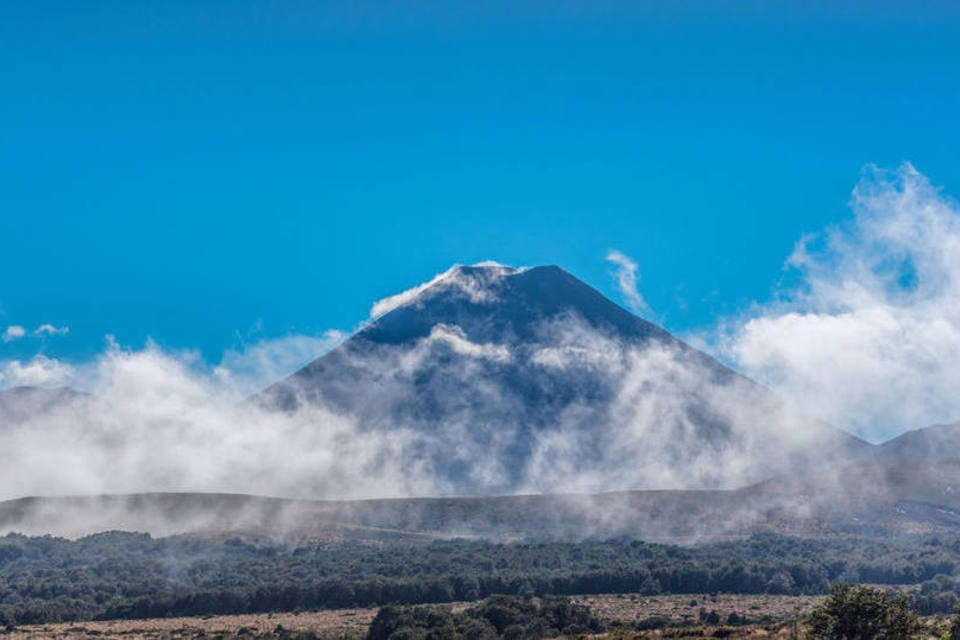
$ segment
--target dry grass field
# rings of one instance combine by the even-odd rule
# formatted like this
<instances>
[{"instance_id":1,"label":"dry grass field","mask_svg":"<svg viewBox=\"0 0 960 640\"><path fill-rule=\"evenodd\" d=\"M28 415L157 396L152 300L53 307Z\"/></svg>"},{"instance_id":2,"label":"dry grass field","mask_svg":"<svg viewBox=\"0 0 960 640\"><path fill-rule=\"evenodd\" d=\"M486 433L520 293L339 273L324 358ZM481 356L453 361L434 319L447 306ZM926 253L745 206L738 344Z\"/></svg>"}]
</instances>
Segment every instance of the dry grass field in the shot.
<instances>
[{"instance_id":1,"label":"dry grass field","mask_svg":"<svg viewBox=\"0 0 960 640\"><path fill-rule=\"evenodd\" d=\"M301 613L252 614L248 615L83 622L64 624L51 624L21 627L0 637L5 640L38 639L87 639L96 638L104 640L120 639L127 640L209 639L283 637L289 632L308 634L332 640L339 638L362 638L377 609L346 609Z\"/></svg>"},{"instance_id":2,"label":"dry grass field","mask_svg":"<svg viewBox=\"0 0 960 640\"><path fill-rule=\"evenodd\" d=\"M822 600L823 596L723 595L712 596L703 594L653 596L627 595L580 596L573 599L586 604L612 628L605 636L611 640L651 640L677 638L722 638L727 640L773 638L791 638L798 630L802 636L802 626L795 626L794 621L802 618ZM370 608L312 612L91 622L24 626L0 635L1 640L47 639L152 640L224 640L232 638L318 638L326 640L361 639L377 610ZM701 609L707 612L715 611L724 622L732 612L751 621L744 625L704 625L700 623ZM626 626L658 616L670 618L671 627L638 631ZM944 617L931 617L924 620L930 638L937 638L947 622ZM469 603L451 605L456 609L467 607Z\"/></svg>"},{"instance_id":3,"label":"dry grass field","mask_svg":"<svg viewBox=\"0 0 960 640\"><path fill-rule=\"evenodd\" d=\"M692 624L699 623L700 610L714 611L725 620L732 613L752 619L765 618L771 621L782 621L805 615L823 600L824 596L733 595L721 594L711 596L704 594L647 596L631 594L574 597L574 600L588 605L596 615L606 621L617 621L628 623L656 616L663 616L677 622Z\"/></svg>"}]
</instances>

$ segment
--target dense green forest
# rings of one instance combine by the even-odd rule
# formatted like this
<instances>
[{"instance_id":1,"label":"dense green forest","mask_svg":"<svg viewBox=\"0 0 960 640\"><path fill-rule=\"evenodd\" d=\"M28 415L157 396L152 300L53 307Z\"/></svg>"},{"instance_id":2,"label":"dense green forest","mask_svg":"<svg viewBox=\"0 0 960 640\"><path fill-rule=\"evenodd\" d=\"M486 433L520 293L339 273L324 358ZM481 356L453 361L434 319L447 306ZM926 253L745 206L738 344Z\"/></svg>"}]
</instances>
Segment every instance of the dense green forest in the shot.
<instances>
[{"instance_id":1,"label":"dense green forest","mask_svg":"<svg viewBox=\"0 0 960 640\"><path fill-rule=\"evenodd\" d=\"M478 600L495 594L550 595L613 593L748 593L807 594L826 593L833 582L921 586L912 590L912 605L922 613L950 611L956 607L958 584L953 577L960 568L960 540L916 539L893 541L848 538L819 540L760 535L742 541L682 547L623 540L572 543L502 544L463 540L408 543L341 542L297 544L234 540L218 541L177 537L158 539L142 534L112 532L72 541L58 538L9 535L0 539L0 623L20 624L69 620L156 617Z\"/></svg>"}]
</instances>

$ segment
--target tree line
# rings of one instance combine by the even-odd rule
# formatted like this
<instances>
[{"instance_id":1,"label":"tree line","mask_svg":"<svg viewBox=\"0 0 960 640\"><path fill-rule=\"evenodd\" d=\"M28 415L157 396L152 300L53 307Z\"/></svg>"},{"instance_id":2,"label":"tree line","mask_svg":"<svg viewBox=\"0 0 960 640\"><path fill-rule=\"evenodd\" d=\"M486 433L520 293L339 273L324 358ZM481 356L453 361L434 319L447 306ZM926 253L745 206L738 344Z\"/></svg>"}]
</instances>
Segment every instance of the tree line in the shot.
<instances>
[{"instance_id":1,"label":"tree line","mask_svg":"<svg viewBox=\"0 0 960 640\"><path fill-rule=\"evenodd\" d=\"M334 608L473 601L499 594L530 596L617 593L668 593L825 594L834 582L866 582L890 585L921 585L911 597L920 612L946 612L956 607L958 587L952 577L960 566L960 541L930 538L887 541L864 539L810 540L763 534L742 541L684 547L624 540L498 544L491 542L459 540L420 543L342 542L283 543L267 540L209 540L181 537L155 539L145 534L110 532L75 540L11 535L0 538L0 623L19 624L78 620L228 614Z\"/></svg>"}]
</instances>

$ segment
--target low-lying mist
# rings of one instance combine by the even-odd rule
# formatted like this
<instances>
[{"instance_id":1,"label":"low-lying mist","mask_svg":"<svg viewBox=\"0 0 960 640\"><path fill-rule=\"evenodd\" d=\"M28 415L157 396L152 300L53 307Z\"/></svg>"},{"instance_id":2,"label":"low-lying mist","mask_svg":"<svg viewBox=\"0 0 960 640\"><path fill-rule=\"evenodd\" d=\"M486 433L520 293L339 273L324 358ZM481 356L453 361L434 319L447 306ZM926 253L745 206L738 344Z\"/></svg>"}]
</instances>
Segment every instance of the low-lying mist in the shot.
<instances>
[{"instance_id":1,"label":"low-lying mist","mask_svg":"<svg viewBox=\"0 0 960 640\"><path fill-rule=\"evenodd\" d=\"M520 350L505 344L472 341L457 325L441 325L411 347L363 364L382 370L382 385L363 402L388 403L414 390L419 365L441 362L445 374L483 400L482 416L466 404L426 430L419 421L398 419L388 429L324 405L304 403L292 411L273 410L250 395L333 347L344 335L292 336L230 352L214 366L199 361L195 354L167 351L152 343L132 349L112 342L91 362L70 364L45 356L0 362L0 387L72 385L86 394L0 424L0 497L173 491L242 493L300 498L342 499L506 493L577 493L632 489L734 488L762 480L794 464L847 456L846 445L819 418L873 438L889 435L893 425L916 427L960 417L960 228L958 208L908 164L893 173L869 169L853 195L854 218L816 238L803 238L787 261L802 283L696 337L694 342L780 394L779 400L737 375L721 380L688 351L666 343L629 344L573 315L548 319L538 330L538 340ZM516 399L487 374L522 364L526 369L571 380L602 380L606 395L601 409L576 396L525 444L522 469L506 469L524 425L488 417L509 415ZM617 264L633 271L617 281L627 289L634 287L636 264L617 252ZM391 298L389 309L410 302L423 288Z\"/></svg>"},{"instance_id":2,"label":"low-lying mist","mask_svg":"<svg viewBox=\"0 0 960 640\"><path fill-rule=\"evenodd\" d=\"M551 321L542 341L515 353L501 345L475 344L451 327L440 328L408 349L380 353L362 362L380 376L376 387L357 390L366 409L379 402L387 416L393 403L418 392L416 385L422 366L442 367L442 378L455 382L448 393L440 390L437 422L396 417L386 428L364 418L380 410L350 416L309 402L290 412L272 409L233 386L221 372L200 370L191 362L152 345L134 351L113 345L83 370L85 393L5 424L0 432L0 497L164 491L236 492L290 497L335 499L539 492L587 492L643 488L735 487L769 474L781 451L801 451L814 430L780 403L742 379L713 380L688 352L669 345L627 346L573 318ZM516 367L518 359L552 379L597 386L610 396L589 401L575 397L556 408L556 421L531 433L509 420L525 415L516 405L523 400L496 382L503 367ZM466 387L483 398L479 407L457 396ZM770 422L776 422L780 431L771 433Z\"/></svg>"}]
</instances>

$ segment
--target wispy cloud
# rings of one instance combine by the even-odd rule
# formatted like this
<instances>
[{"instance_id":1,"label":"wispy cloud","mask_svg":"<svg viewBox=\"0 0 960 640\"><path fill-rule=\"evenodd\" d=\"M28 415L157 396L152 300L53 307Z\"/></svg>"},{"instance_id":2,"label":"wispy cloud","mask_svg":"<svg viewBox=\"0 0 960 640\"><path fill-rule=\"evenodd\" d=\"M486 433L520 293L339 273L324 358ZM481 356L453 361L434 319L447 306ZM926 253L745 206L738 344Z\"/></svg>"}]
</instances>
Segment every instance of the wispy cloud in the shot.
<instances>
[{"instance_id":1,"label":"wispy cloud","mask_svg":"<svg viewBox=\"0 0 960 640\"><path fill-rule=\"evenodd\" d=\"M29 333L30 336L36 337L61 336L69 333L69 327L66 326L58 327L52 324L44 323L39 326ZM5 330L2 335L3 342L9 342L23 338L27 336L27 331L22 325L10 325Z\"/></svg>"},{"instance_id":2,"label":"wispy cloud","mask_svg":"<svg viewBox=\"0 0 960 640\"><path fill-rule=\"evenodd\" d=\"M428 337L422 340L424 344L431 343L444 344L457 354L474 358L479 358L502 362L508 362L511 358L510 350L506 346L498 344L481 344L470 341L461 328L455 325L437 324L432 328Z\"/></svg>"},{"instance_id":3,"label":"wispy cloud","mask_svg":"<svg viewBox=\"0 0 960 640\"><path fill-rule=\"evenodd\" d=\"M7 343L24 337L26 333L24 327L17 325L10 325L4 330L2 337L3 342Z\"/></svg>"},{"instance_id":4,"label":"wispy cloud","mask_svg":"<svg viewBox=\"0 0 960 640\"><path fill-rule=\"evenodd\" d=\"M440 288L455 288L465 295L473 302L488 302L494 294L489 286L491 280L517 272L517 270L492 261L485 261L471 266L484 268L478 272L467 271L462 265L457 265L421 284L394 295L382 299L371 305L370 318L375 319L398 308L411 303L429 289Z\"/></svg>"},{"instance_id":5,"label":"wispy cloud","mask_svg":"<svg viewBox=\"0 0 960 640\"><path fill-rule=\"evenodd\" d=\"M714 345L740 369L788 397L783 404L737 376L723 386L687 352L664 343L644 347L621 342L576 317L548 318L523 345L472 339L456 325L436 325L428 336L401 349L377 349L344 356L356 375L346 376L342 390L365 415L313 404L285 414L244 402L247 393L288 373L335 345L343 335L293 336L251 343L230 351L213 367L150 344L136 351L111 344L94 362L73 366L45 356L0 363L0 386L78 382L90 394L80 406L35 417L22 429L0 431L0 484L7 497L40 493L163 490L233 491L316 497L432 495L517 489L540 491L740 485L774 469L779 456L808 449L823 434L794 407L799 406L866 434L960 418L960 209L908 164L893 173L869 169L852 195L853 219L796 245L790 267L801 275L802 285L725 322ZM637 288L637 264L619 251L609 252L624 297L645 308ZM550 418L532 435L521 430L538 417L524 414L530 394L555 394ZM443 391L430 398L429 412L442 418L428 429L416 422L426 409L415 393L429 382ZM445 283L461 296L490 296L479 281L456 277ZM705 440L700 414L729 425L730 439ZM509 468L518 449L528 453L519 470Z\"/></svg>"},{"instance_id":6,"label":"wispy cloud","mask_svg":"<svg viewBox=\"0 0 960 640\"><path fill-rule=\"evenodd\" d=\"M66 326L58 327L48 323L44 323L33 330L32 335L39 337L50 336L65 335L69 333L69 327Z\"/></svg>"},{"instance_id":7,"label":"wispy cloud","mask_svg":"<svg viewBox=\"0 0 960 640\"><path fill-rule=\"evenodd\" d=\"M638 288L638 264L628 256L618 250L610 249L606 256L606 260L617 266L614 276L620 293L623 300L630 309L636 314L648 313L650 309Z\"/></svg>"},{"instance_id":8,"label":"wispy cloud","mask_svg":"<svg viewBox=\"0 0 960 640\"><path fill-rule=\"evenodd\" d=\"M309 335L295 334L252 342L245 342L240 346L226 351L214 369L215 376L223 383L236 387L241 394L256 392L296 371L341 343L348 336L341 331L330 330L320 335Z\"/></svg>"}]
</instances>

